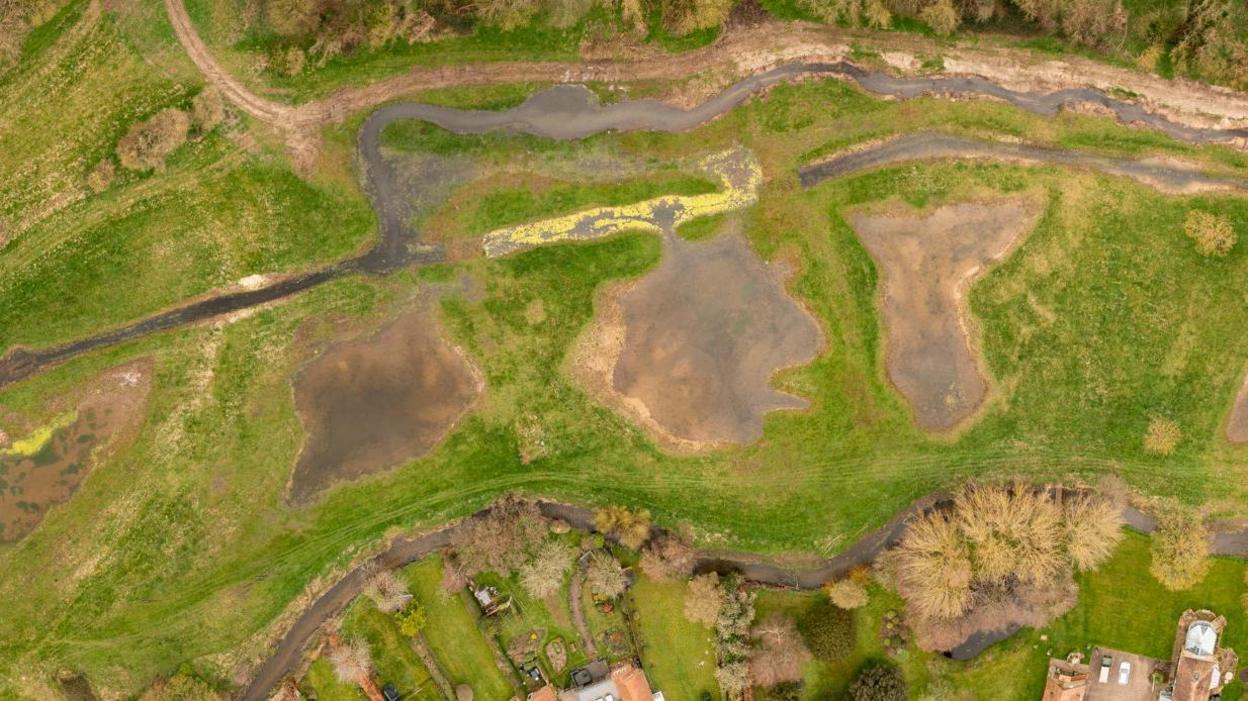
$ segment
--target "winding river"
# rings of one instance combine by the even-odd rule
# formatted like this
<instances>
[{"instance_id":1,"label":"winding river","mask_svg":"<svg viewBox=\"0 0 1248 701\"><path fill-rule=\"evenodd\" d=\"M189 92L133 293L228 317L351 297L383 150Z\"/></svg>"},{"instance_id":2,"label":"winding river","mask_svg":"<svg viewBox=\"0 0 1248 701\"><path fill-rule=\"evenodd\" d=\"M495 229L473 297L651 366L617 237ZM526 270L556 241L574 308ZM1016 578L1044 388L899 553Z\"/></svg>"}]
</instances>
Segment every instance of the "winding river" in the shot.
<instances>
[{"instance_id":1,"label":"winding river","mask_svg":"<svg viewBox=\"0 0 1248 701\"><path fill-rule=\"evenodd\" d=\"M1139 105L1086 87L1045 93L1014 91L977 77L899 77L840 61L828 63L788 63L743 79L689 111L654 100L623 101L602 106L583 85L560 85L536 93L519 106L505 111L463 110L420 103L400 103L379 108L363 123L358 140L367 191L380 221L380 234L374 247L361 255L254 290L219 293L88 338L40 349L12 348L0 361L0 389L78 355L155 333L279 300L348 274L384 275L405 266L431 263L441 259L440 251L413 242L396 204L413 193L403 192L381 149L381 135L386 126L398 120L425 120L458 134L510 131L563 140L579 139L606 131L686 131L720 116L766 88L810 75L850 80L874 95L904 100L929 95L981 97L1002 100L1034 114L1052 116L1068 105L1083 103L1113 114L1120 122L1151 127L1179 140L1202 144L1218 143L1242 145L1248 142L1248 128L1217 129L1188 126L1149 111ZM1036 147L960 143L946 139L940 144L949 154L992 155L1094 168L1135 177L1141 167L1158 182L1195 182L1205 177L1186 169L1155 164L1149 165ZM884 164L884 156L899 157L897 153L876 152L873 156L860 156L802 170L803 183ZM1244 187L1246 182L1220 180L1216 186ZM921 151L925 146L902 142Z\"/></svg>"}]
</instances>

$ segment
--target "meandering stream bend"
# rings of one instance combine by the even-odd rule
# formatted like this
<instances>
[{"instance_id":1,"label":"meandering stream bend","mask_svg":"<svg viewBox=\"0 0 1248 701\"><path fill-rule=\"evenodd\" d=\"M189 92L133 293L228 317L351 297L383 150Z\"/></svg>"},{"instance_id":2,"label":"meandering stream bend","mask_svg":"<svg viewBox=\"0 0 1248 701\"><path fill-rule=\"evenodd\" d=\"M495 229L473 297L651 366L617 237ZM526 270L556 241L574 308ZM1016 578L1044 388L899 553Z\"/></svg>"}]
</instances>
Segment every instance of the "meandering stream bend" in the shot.
<instances>
[{"instance_id":1,"label":"meandering stream bend","mask_svg":"<svg viewBox=\"0 0 1248 701\"><path fill-rule=\"evenodd\" d=\"M40 349L12 348L0 361L0 389L78 355L161 331L272 302L349 274L385 274L400 267L438 260L438 252L416 247L393 203L410 193L400 192L394 174L382 155L381 134L386 126L398 120L422 119L461 135L505 130L558 139L576 139L607 131L685 131L718 117L760 91L783 82L807 76L835 77L853 81L865 90L880 96L904 99L933 95L985 97L1002 100L1035 114L1052 116L1069 104L1085 102L1113 114L1121 123L1149 125L1176 139L1194 143L1248 143L1248 128L1217 129L1187 126L1091 88L1069 89L1046 93L1015 91L976 77L899 77L843 61L827 63L790 63L745 78L692 109L685 110L650 99L599 105L585 87L565 85L538 92L519 106L505 111L463 110L419 103L401 103L380 108L365 121L359 136L360 155L366 172L365 187L377 212L381 231L376 246L362 255L255 290L218 294L82 340ZM1054 151L1045 150L1036 157L1063 162Z\"/></svg>"}]
</instances>

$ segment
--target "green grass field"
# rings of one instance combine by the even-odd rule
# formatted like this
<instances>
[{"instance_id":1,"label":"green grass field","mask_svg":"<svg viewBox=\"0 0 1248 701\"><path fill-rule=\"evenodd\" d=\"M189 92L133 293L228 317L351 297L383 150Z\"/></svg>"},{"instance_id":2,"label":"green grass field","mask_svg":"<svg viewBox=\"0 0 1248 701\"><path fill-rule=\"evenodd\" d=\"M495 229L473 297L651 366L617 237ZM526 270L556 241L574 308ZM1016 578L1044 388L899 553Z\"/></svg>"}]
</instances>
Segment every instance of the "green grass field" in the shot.
<instances>
[{"instance_id":1,"label":"green grass field","mask_svg":"<svg viewBox=\"0 0 1248 701\"><path fill-rule=\"evenodd\" d=\"M665 697L678 701L696 701L704 691L712 693L715 698L719 698L718 686L714 674L715 666L714 633L708 629L687 620L683 613L686 584L680 581L660 582L641 576L631 591L633 605L640 618L641 655L647 676L653 688L662 691Z\"/></svg>"},{"instance_id":2,"label":"green grass field","mask_svg":"<svg viewBox=\"0 0 1248 701\"><path fill-rule=\"evenodd\" d=\"M142 428L104 456L72 500L54 509L30 537L1 547L0 696L39 698L57 669L83 670L97 686L126 697L186 662L211 679L229 679L230 660L261 655L266 628L318 577L327 577L389 532L444 523L512 489L582 503L645 506L663 526L688 528L700 544L770 553L836 553L919 496L972 476L1094 480L1113 472L1143 492L1211 503L1220 514L1243 516L1248 498L1248 459L1218 433L1248 361L1239 330L1248 326L1240 280L1248 278L1248 204L1239 196L1166 197L1133 182L1060 168L968 163L903 166L800 189L796 167L864 141L926 129L983 137L1012 137L1118 155L1158 155L1192 160L1213 173L1245 175L1248 157L1225 148L1195 148L1083 114L1044 119L987 102L876 101L838 82L815 82L783 87L685 135L609 134L566 145L504 135L464 139L424 127L388 132L386 146L461 155L488 173L510 163L514 177L464 185L461 211L441 214L473 227L656 192L655 180L604 177L534 187L527 180L585 157L647 163L662 171L661 188L704 187L674 165L740 142L758 153L768 179L757 206L741 215L752 246L766 259L792 265L791 291L819 320L829 344L816 362L778 374L776 385L812 399L809 411L769 415L760 443L696 456L664 454L629 422L590 399L566 372L567 350L591 319L602 285L646 274L662 256L655 236L629 234L589 244L551 247L496 261L473 259L379 279L345 279L226 323L184 328L92 353L0 391L2 428L41 425L65 410L64 399L106 369L136 357L153 357L154 388ZM184 101L198 89L155 2L108 13L74 33L85 3L72 3L24 68L2 82L0 130L0 217L19 234L0 251L0 345L57 343L100 331L254 273L300 271L359 249L373 236L374 218L352 175L353 116L326 131L326 173L299 179L265 129L244 122L179 151L160 175L124 177L103 195L87 196L81 180L132 120ZM841 215L846 208L896 197L919 207L1026 188L1048 193L1049 208L1037 231L969 293L996 388L983 417L954 439L920 433L884 374L876 270ZM471 294L442 297L439 322L479 367L488 387L477 409L431 455L330 491L318 502L298 509L285 503L286 483L304 437L293 403L290 376L343 330L383 322L430 288L465 275L477 282ZM476 680L480 700L510 697L505 676L474 677L495 664L464 603L437 596L435 565L421 565L412 579L431 609L430 641L460 678ZM913 680L944 676L974 686L1034 679L1033 640L1024 635L965 669L928 659L905 665ZM1181 230L1190 207L1227 214L1242 241L1226 259L1200 259ZM1114 585L1156 600L1145 567L1116 560L1084 584L1086 600L1110 600ZM1176 420L1184 436L1171 457L1144 453L1142 433L1155 414ZM1173 604L1113 633L1142 648L1156 624L1189 599L1166 599ZM1225 609L1240 563L1222 563L1201 594ZM478 104L514 104L523 89L490 89L435 97ZM1109 621L1051 630L1052 641L1109 637ZM675 655L692 643L673 621L656 617ZM838 688L854 669L819 670L813 688ZM542 456L526 463L519 448L537 434ZM667 677L675 695L704 682ZM61 191L77 197L47 209Z\"/></svg>"}]
</instances>

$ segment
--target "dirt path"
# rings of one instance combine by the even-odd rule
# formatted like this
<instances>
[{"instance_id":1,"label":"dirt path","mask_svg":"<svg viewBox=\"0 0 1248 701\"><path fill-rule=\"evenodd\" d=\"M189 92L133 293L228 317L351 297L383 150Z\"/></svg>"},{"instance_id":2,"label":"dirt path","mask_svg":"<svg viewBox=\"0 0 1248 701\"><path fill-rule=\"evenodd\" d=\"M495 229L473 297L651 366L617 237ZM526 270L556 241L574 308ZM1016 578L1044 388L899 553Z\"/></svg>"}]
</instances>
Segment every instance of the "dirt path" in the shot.
<instances>
[{"instance_id":1,"label":"dirt path","mask_svg":"<svg viewBox=\"0 0 1248 701\"><path fill-rule=\"evenodd\" d=\"M584 558L579 558L571 579L569 589L569 606L574 624L588 657L592 659L598 656L597 648L585 617L582 593L583 588L585 563Z\"/></svg>"},{"instance_id":2,"label":"dirt path","mask_svg":"<svg viewBox=\"0 0 1248 701\"><path fill-rule=\"evenodd\" d=\"M259 97L221 67L197 33L182 0L164 0L176 36L199 69L232 102L252 116L287 130L296 155L315 146L317 126L355 111L371 108L418 90L453 86L525 82L573 83L591 81L614 82L684 78L697 74L710 74L703 90L714 91L737 78L746 77L688 113L690 127L722 112L776 82L816 73L852 80L870 92L902 99L926 95L972 95L1004 100L1035 113L1051 114L1077 102L1115 115L1122 123L1144 123L1184 140L1229 142L1248 148L1248 95L1189 81L1172 81L1079 58L1037 62L1028 54L997 49L938 49L912 37L854 37L855 43L881 49L893 67L905 70L917 66L915 52L943 54L946 71L942 77L907 77L867 71L844 61L851 52L844 32L803 23L772 22L732 29L710 46L674 55L648 46L633 60L593 62L508 62L413 68L406 73L365 86L341 89L329 97L293 106ZM1130 102L1108 97L1127 88L1139 97Z\"/></svg>"},{"instance_id":3,"label":"dirt path","mask_svg":"<svg viewBox=\"0 0 1248 701\"><path fill-rule=\"evenodd\" d=\"M384 274L404 265L438 259L438 252L420 248L392 223L387 199L394 189L391 174L380 154L380 132L391 119L428 118L455 132L476 133L501 128L576 139L597 129L681 131L718 116L769 86L813 74L851 79L872 93L904 99L924 95L976 95L1003 100L1038 114L1050 115L1072 103L1086 103L1127 123L1144 123L1188 142L1248 145L1248 96L1190 82L1171 82L1078 59L1046 63L1043 71L1000 53L955 51L944 59L951 72L976 72L991 77L900 77L866 70L839 59L849 48L831 42L837 32L781 22L732 32L710 47L674 56L663 55L630 62L583 64L545 63L472 65L414 69L406 74L365 87L340 91L327 99L298 106L285 105L257 96L218 64L195 31L182 0L164 0L176 34L194 62L228 99L248 114L287 130L296 162L314 148L320 124L417 89L442 86L529 81L635 80L689 75L716 69L729 76L748 76L686 111L654 100L627 101L606 106L581 101L570 105L539 93L520 107L500 113L456 110L419 105L393 105L370 116L362 127L359 142L369 193L385 225L377 246L362 256L243 293L219 293L90 338L38 350L13 349L0 360L0 388L77 355L155 332L272 302L344 275L362 272ZM1053 161L1095 166L1093 159L1134 176L1166 179L1171 168L1148 163L1142 176L1128 161L1018 146L1014 158L1036 158L1036 151L1045 151ZM1127 84L1142 97L1135 103L1111 98L1103 91ZM1182 172L1177 176L1197 185L1244 187L1228 182L1203 183L1198 173ZM896 62L905 63L894 50L888 54Z\"/></svg>"}]
</instances>

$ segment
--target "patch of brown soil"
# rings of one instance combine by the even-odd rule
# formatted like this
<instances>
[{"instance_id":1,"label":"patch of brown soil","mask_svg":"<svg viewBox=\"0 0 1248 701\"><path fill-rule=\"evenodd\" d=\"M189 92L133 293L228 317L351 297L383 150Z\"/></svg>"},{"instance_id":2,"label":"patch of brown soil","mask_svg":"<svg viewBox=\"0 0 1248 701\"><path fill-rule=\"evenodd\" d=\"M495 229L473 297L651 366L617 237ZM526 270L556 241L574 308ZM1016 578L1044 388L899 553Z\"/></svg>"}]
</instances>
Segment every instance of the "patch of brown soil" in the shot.
<instances>
[{"instance_id":1,"label":"patch of brown soil","mask_svg":"<svg viewBox=\"0 0 1248 701\"><path fill-rule=\"evenodd\" d=\"M997 200L946 205L923 214L904 205L876 213L861 210L846 217L880 270L882 291L880 303L886 340L888 377L913 407L916 424L928 431L949 431L973 413L985 399L989 388L977 356L977 332L966 303L967 289L990 265L1004 257L1039 221L1043 208L1037 196L1020 196Z\"/></svg>"},{"instance_id":2,"label":"patch of brown soil","mask_svg":"<svg viewBox=\"0 0 1248 701\"><path fill-rule=\"evenodd\" d=\"M479 375L462 353L439 334L435 317L426 306L409 311L373 336L347 341L329 347L301 370L294 381L296 404L307 437L292 476L290 499L294 502L305 502L335 482L355 479L425 454L441 441L472 405L483 387Z\"/></svg>"},{"instance_id":3,"label":"patch of brown soil","mask_svg":"<svg viewBox=\"0 0 1248 701\"><path fill-rule=\"evenodd\" d=\"M1233 443L1248 443L1248 378L1247 376L1236 397L1226 428L1226 435L1228 440Z\"/></svg>"},{"instance_id":4,"label":"patch of brown soil","mask_svg":"<svg viewBox=\"0 0 1248 701\"><path fill-rule=\"evenodd\" d=\"M777 370L813 360L823 344L822 334L815 320L785 293L780 272L759 260L738 231L729 231L707 242L688 242L668 233L665 257L656 270L632 284L610 290L600 298L598 323L577 343L572 372L594 394L642 425L668 449L695 450L722 444L745 444L761 438L764 414L774 409L800 409L808 406L806 400L774 390L768 382Z\"/></svg>"},{"instance_id":5,"label":"patch of brown soil","mask_svg":"<svg viewBox=\"0 0 1248 701\"><path fill-rule=\"evenodd\" d=\"M142 413L151 386L151 362L141 359L110 370L91 383L77 402L76 416L70 424L53 432L49 441L32 456L0 452L0 542L17 540L29 533L41 522L50 508L68 500L100 459L99 452L131 433Z\"/></svg>"}]
</instances>

